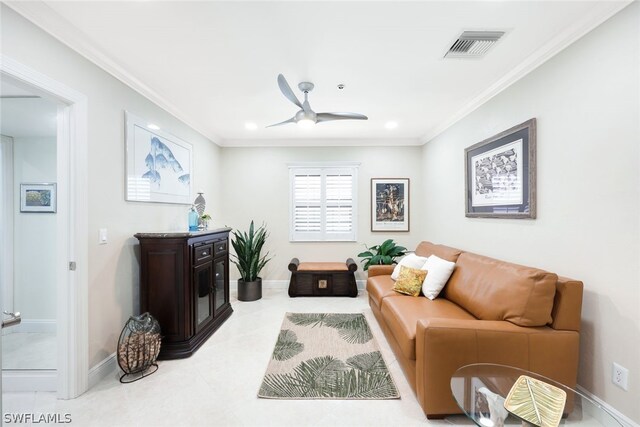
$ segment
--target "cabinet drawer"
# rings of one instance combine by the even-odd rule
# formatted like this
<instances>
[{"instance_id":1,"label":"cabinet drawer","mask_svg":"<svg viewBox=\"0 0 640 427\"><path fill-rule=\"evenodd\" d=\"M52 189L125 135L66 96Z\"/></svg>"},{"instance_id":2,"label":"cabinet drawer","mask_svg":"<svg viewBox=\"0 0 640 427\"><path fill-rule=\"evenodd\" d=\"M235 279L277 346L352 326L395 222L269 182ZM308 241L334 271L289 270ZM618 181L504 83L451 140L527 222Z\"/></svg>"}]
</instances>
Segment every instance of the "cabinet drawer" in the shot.
<instances>
[{"instance_id":1,"label":"cabinet drawer","mask_svg":"<svg viewBox=\"0 0 640 427\"><path fill-rule=\"evenodd\" d=\"M227 241L225 240L221 240L223 241L218 241L214 243L214 252L215 256L227 252Z\"/></svg>"},{"instance_id":2,"label":"cabinet drawer","mask_svg":"<svg viewBox=\"0 0 640 427\"><path fill-rule=\"evenodd\" d=\"M201 264L199 263L205 262L213 258L213 244L206 244L204 245L194 247L194 260L196 264Z\"/></svg>"}]
</instances>

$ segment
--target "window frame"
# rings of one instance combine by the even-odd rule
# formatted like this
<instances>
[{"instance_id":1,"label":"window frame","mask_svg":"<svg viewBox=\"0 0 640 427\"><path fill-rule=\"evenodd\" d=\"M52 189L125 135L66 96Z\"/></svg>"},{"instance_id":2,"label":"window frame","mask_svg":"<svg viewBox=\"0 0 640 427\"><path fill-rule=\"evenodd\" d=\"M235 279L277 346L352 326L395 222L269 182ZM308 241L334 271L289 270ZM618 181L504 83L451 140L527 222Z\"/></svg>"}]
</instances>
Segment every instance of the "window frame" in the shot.
<instances>
[{"instance_id":1,"label":"window frame","mask_svg":"<svg viewBox=\"0 0 640 427\"><path fill-rule=\"evenodd\" d=\"M300 242L357 242L358 220L358 171L360 164L359 162L306 162L304 163L292 163L288 164L289 170L289 241L293 243ZM352 230L350 233L327 233L326 226L326 212L328 204L326 198L326 176L333 174L351 174L352 200L351 198L352 218L351 224ZM317 174L321 175L320 196L320 231L304 233L295 231L295 202L294 198L295 188L295 175L310 175Z\"/></svg>"}]
</instances>

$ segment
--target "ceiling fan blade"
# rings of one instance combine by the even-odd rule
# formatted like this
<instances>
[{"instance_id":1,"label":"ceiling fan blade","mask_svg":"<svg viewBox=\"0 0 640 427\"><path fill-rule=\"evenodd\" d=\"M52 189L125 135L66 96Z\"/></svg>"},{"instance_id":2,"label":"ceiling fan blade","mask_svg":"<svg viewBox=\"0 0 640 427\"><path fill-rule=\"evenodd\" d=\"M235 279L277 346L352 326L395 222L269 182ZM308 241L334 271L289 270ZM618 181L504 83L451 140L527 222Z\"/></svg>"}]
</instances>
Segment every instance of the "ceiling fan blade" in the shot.
<instances>
[{"instance_id":1,"label":"ceiling fan blade","mask_svg":"<svg viewBox=\"0 0 640 427\"><path fill-rule=\"evenodd\" d=\"M303 109L303 106L298 99L288 84L285 78L282 74L279 74L277 79L279 87L284 96L288 99L293 103L302 109Z\"/></svg>"},{"instance_id":2,"label":"ceiling fan blade","mask_svg":"<svg viewBox=\"0 0 640 427\"><path fill-rule=\"evenodd\" d=\"M323 122L337 120L368 120L368 117L362 114L356 113L317 113L317 122Z\"/></svg>"},{"instance_id":3,"label":"ceiling fan blade","mask_svg":"<svg viewBox=\"0 0 640 427\"><path fill-rule=\"evenodd\" d=\"M295 116L291 118L282 122L281 122L267 126L266 126L267 128L281 125L289 123L295 123Z\"/></svg>"}]
</instances>

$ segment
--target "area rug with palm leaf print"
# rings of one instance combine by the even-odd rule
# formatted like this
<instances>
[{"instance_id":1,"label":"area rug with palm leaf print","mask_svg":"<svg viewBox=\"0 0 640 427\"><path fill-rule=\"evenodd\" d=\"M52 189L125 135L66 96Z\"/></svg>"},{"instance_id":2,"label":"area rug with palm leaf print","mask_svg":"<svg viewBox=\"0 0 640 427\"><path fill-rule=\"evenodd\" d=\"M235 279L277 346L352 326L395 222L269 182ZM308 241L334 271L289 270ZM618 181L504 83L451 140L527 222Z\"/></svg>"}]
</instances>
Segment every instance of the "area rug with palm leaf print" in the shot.
<instances>
[{"instance_id":1,"label":"area rug with palm leaf print","mask_svg":"<svg viewBox=\"0 0 640 427\"><path fill-rule=\"evenodd\" d=\"M265 377L257 397L273 399L396 399L400 397L394 382L363 314L357 313L286 313Z\"/></svg>"}]
</instances>

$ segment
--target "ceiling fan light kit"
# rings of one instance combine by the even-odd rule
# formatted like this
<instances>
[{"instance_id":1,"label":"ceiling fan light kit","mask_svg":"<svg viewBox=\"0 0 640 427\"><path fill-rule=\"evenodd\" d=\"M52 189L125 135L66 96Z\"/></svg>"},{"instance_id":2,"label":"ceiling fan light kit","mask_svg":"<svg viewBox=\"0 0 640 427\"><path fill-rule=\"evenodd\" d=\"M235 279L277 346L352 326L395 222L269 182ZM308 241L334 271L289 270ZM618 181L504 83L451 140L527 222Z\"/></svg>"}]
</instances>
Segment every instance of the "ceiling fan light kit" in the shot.
<instances>
[{"instance_id":1,"label":"ceiling fan light kit","mask_svg":"<svg viewBox=\"0 0 640 427\"><path fill-rule=\"evenodd\" d=\"M279 74L277 79L280 90L287 99L301 109L291 118L282 122L266 126L272 127L290 123L297 123L300 127L307 128L312 126L317 123L336 120L368 120L367 116L357 113L316 113L311 108L308 99L308 95L314 88L314 84L310 82L302 82L298 84L298 89L304 93L304 101L302 104L294 93L283 75Z\"/></svg>"}]
</instances>

